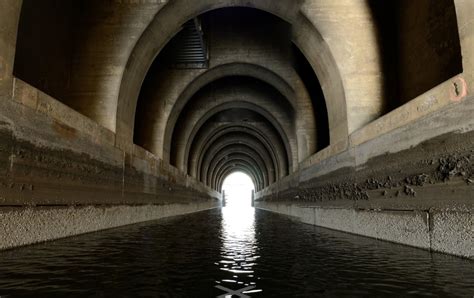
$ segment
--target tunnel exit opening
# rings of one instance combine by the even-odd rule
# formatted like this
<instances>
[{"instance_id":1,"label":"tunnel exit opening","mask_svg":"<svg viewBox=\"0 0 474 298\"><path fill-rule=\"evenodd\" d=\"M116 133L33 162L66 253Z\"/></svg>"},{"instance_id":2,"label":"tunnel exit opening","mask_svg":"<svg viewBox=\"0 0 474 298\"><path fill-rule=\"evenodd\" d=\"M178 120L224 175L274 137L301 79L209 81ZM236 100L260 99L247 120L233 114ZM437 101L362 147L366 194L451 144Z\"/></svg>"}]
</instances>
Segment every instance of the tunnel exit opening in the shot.
<instances>
[{"instance_id":1,"label":"tunnel exit opening","mask_svg":"<svg viewBox=\"0 0 474 298\"><path fill-rule=\"evenodd\" d=\"M239 211L242 209L250 208L252 204L252 196L255 190L255 186L250 176L242 172L233 172L227 176L224 180L222 188L224 200L225 204L223 205L228 209Z\"/></svg>"}]
</instances>

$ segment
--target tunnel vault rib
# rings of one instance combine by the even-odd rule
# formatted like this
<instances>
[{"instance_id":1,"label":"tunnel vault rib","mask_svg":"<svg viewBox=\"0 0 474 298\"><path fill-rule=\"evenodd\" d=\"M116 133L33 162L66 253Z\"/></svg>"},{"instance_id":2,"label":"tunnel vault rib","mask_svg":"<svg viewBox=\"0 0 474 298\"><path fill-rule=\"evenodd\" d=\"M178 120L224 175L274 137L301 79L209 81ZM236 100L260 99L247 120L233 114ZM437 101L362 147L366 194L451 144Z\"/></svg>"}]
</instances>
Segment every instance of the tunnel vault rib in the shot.
<instances>
[{"instance_id":1,"label":"tunnel vault rib","mask_svg":"<svg viewBox=\"0 0 474 298\"><path fill-rule=\"evenodd\" d=\"M228 173L228 171L235 172L238 167L246 167L251 174L255 177L261 176L261 174L257 173L253 168L252 164L245 160L241 159L239 160L234 160L232 163L226 164L217 171L215 178L211 182L210 187L217 190L218 189L218 185L217 184L220 178L224 179L227 176L223 173ZM255 186L260 189L260 190L264 188L265 186L263 181L261 181L259 185Z\"/></svg>"},{"instance_id":2,"label":"tunnel vault rib","mask_svg":"<svg viewBox=\"0 0 474 298\"><path fill-rule=\"evenodd\" d=\"M241 151L232 149L232 153L225 152L221 153L215 158L210 166L210 171L208 175L209 179L209 186L217 190L216 182L218 179L220 171L228 164L235 165L235 161L242 161L252 165L253 174L260 177L260 183L257 188L260 190L269 185L269 180L268 170L265 166L262 160L259 160L257 156L250 151L241 150Z\"/></svg>"},{"instance_id":3,"label":"tunnel vault rib","mask_svg":"<svg viewBox=\"0 0 474 298\"><path fill-rule=\"evenodd\" d=\"M244 145L239 145L235 144L235 145L225 147L220 149L213 158L210 163L207 169L202 169L206 174L202 176L203 181L210 185L214 177L214 172L219 165L219 162L223 161L224 162L228 160L231 156L235 156L235 154L239 154L247 156L251 160L255 163L254 169L259 172L263 179L263 183L266 187L270 183L272 178L274 178L274 174L269 172L273 170L267 167L267 165L260 155L259 152Z\"/></svg>"},{"instance_id":4,"label":"tunnel vault rib","mask_svg":"<svg viewBox=\"0 0 474 298\"><path fill-rule=\"evenodd\" d=\"M260 157L256 151L251 149L246 146L242 145L234 145L236 146L224 148L218 152L215 158L211 162L208 169L207 180L208 185L212 187L213 183L215 181L216 175L220 168L236 158L243 160L251 164L255 172L261 179L261 186L264 187L269 185L270 173L271 169L267 168L264 160Z\"/></svg>"},{"instance_id":5,"label":"tunnel vault rib","mask_svg":"<svg viewBox=\"0 0 474 298\"><path fill-rule=\"evenodd\" d=\"M170 147L174 149L169 151L174 153L170 161L181 169L185 169L185 164L188 162L184 160L185 150L193 135L203 126L206 125L207 120L222 111L236 111L227 117L234 117L236 122L249 121L243 109L259 112L260 115L265 115L264 118L275 127L284 127L286 139L291 132L289 139L296 143L296 138L292 132L292 125L293 121L290 115L287 114L286 110L275 105L276 99L272 99L263 94L259 94L252 91L247 92L244 86L240 86L238 95L235 91L220 93L218 88L212 88L212 98L205 95L194 101L192 105L182 114L174 131L173 137L170 143Z\"/></svg>"},{"instance_id":6,"label":"tunnel vault rib","mask_svg":"<svg viewBox=\"0 0 474 298\"><path fill-rule=\"evenodd\" d=\"M218 138L232 132L243 132L251 135L261 140L264 145L268 148L272 155L276 156L277 164L278 166L279 178L288 175L288 161L284 149L284 147L279 144L278 135L274 134L272 135L271 130L263 132L258 127L254 126L250 123L245 124L223 123L223 125L215 127L210 125L211 132L198 140L197 143L195 151L188 160L191 164L191 176L197 177L196 171L198 159L199 160L205 145L205 143L208 149L210 145ZM273 138L268 138L268 136L272 136ZM268 133L268 135L264 133L264 132Z\"/></svg>"},{"instance_id":7,"label":"tunnel vault rib","mask_svg":"<svg viewBox=\"0 0 474 298\"><path fill-rule=\"evenodd\" d=\"M257 184L256 184L251 172L244 166L240 165L236 165L235 167L231 167L229 168L225 171L223 173L221 176L221 178L218 182L218 190L221 194L222 192L222 186L224 182L225 177L226 177L232 174L232 173L241 172L247 174L251 179L256 187L258 187Z\"/></svg>"},{"instance_id":8,"label":"tunnel vault rib","mask_svg":"<svg viewBox=\"0 0 474 298\"><path fill-rule=\"evenodd\" d=\"M214 188L220 192L222 192L222 185L223 181L226 177L232 173L237 172L241 169L243 169L248 168L247 164L243 161L238 161L231 165L226 166L220 170L219 176L217 176L217 181L213 184L213 188Z\"/></svg>"},{"instance_id":9,"label":"tunnel vault rib","mask_svg":"<svg viewBox=\"0 0 474 298\"><path fill-rule=\"evenodd\" d=\"M121 101L133 101L124 105L135 107L141 83L151 63L156 56L158 51L162 49L168 39L176 33L176 29L172 29L168 32L161 32L165 36L153 36L154 30L151 29L145 32L135 48L131 57L141 57L141 59L130 59L122 81L121 90L119 98L117 117L121 119L117 123L117 131L121 131L119 135L126 137L133 135L133 112L135 108L127 111L121 109L122 106ZM258 3L252 3L252 6L267 11L271 12L291 22L299 17L298 10L298 3L291 1L280 1L277 3L266 1L258 1ZM216 4L211 1L199 1L194 3L183 5L188 11L193 11L192 14L197 15L202 12L227 6L225 3ZM305 158L304 147L308 147L310 153L314 152L315 145L314 140L308 139L300 144L300 154L299 161ZM159 19L164 20L168 18L168 14L171 10L173 5L179 5L180 1L174 1L173 4L169 4L164 7L155 20ZM338 105L339 102L345 98L339 96L334 99L326 97L328 107L331 115L335 113L334 104ZM146 40L151 37L155 42L162 45L155 48L155 52L146 48L150 45ZM312 44L325 53L329 50L323 43L322 39ZM339 117L331 117L330 121L337 120L338 124L333 123L333 127L341 127L342 123L347 123L347 121L340 121ZM164 24L157 21L151 23L149 28L158 27L162 27ZM309 112L312 105L307 105L302 109L298 109L297 112ZM250 3L243 1L238 4L232 1L232 5L245 7ZM325 85L325 92L333 87L338 87L335 83ZM337 142L343 136L335 136L330 138ZM337 66L327 73L333 74L337 73ZM326 55L325 62L331 62L331 55ZM298 121L301 119L311 119L311 117L297 117ZM174 20L183 16L172 15ZM329 65L320 65L321 69L325 69ZM338 109L345 107L345 104L341 104ZM315 51L315 55L319 55L319 51ZM146 64L142 63L146 60L150 61ZM301 49L307 46L299 45ZM129 77L129 73L134 75ZM334 82L336 77L332 77ZM338 116L342 114L337 113ZM152 151L156 152L154 148ZM166 152L164 156L166 158Z\"/></svg>"},{"instance_id":10,"label":"tunnel vault rib","mask_svg":"<svg viewBox=\"0 0 474 298\"><path fill-rule=\"evenodd\" d=\"M156 143L158 147L163 146L163 152L165 161L169 158L169 148L174 130L180 116L187 105L193 105L196 96L200 99L201 103L194 103L195 108L202 109L211 103L215 105L220 101L234 101L240 98L246 101L253 101L263 108L278 111L279 109L282 119L289 117L282 117L287 112L292 123L295 120L295 129L301 132L301 136L296 136L292 146L292 152L297 155L299 160L313 150L315 145L314 119L308 116L312 113L312 109L304 109L310 105L307 98L303 100L297 99L305 97L295 93L288 83L272 72L257 65L244 64L240 63L233 63L219 66L204 73L197 78L183 90L173 105L169 115L164 133L163 145ZM221 83L233 78L254 78L254 81L246 80L250 94L245 95L244 83L239 83L238 94L232 88ZM255 88L260 85L267 86L266 88L274 89L275 94L272 100L266 93L264 93ZM207 89L212 95L196 95ZM275 106L275 99L281 97L281 103L279 107ZM160 135L160 130L154 130L151 134L156 135ZM299 87L300 93L306 89L302 86L294 86ZM222 93L227 91L229 95L219 93L216 89ZM176 154L181 157L184 152L180 152ZM182 161L178 161L177 165L181 166ZM215 99L211 102L209 98ZM303 151L298 154L298 150ZM296 149L303 147L305 149ZM296 111L304 111L303 113ZM180 150L184 151L184 147Z\"/></svg>"},{"instance_id":11,"label":"tunnel vault rib","mask_svg":"<svg viewBox=\"0 0 474 298\"><path fill-rule=\"evenodd\" d=\"M302 222L470 258L474 257L472 224L474 183L474 96L473 1L461 0L373 1L293 0L234 0L104 1L4 0L0 2L0 174L0 249L9 248L143 221L219 207L223 180L237 170L248 174L255 185L255 207L297 217ZM210 59L200 69L177 69L163 55L186 22L199 18ZM323 146L317 142L319 135L329 136Z\"/></svg>"},{"instance_id":12,"label":"tunnel vault rib","mask_svg":"<svg viewBox=\"0 0 474 298\"><path fill-rule=\"evenodd\" d=\"M242 108L258 112L259 115L264 115L264 119L269 119L274 121L273 118L264 111L263 111L257 106L253 104L246 103L233 102L219 107L219 106L210 111L207 116L203 117L195 126L197 128L201 127L208 119L219 112L226 111L232 111L232 108L242 109ZM269 147L268 151L277 168L279 168L279 164L282 164L282 162L278 161L278 156L275 156L274 151ZM203 149L203 153L211 146L208 142ZM199 169L201 167L200 160L202 159L198 159L198 163L197 165ZM277 131L282 129L279 129L280 125L274 125ZM258 139L256 139L260 143L262 142Z\"/></svg>"},{"instance_id":13,"label":"tunnel vault rib","mask_svg":"<svg viewBox=\"0 0 474 298\"><path fill-rule=\"evenodd\" d=\"M201 160L200 167L200 175L198 178L200 181L207 182L208 180L209 165L218 153L225 148L228 147L227 150L232 152L232 147L235 146L242 145L247 147L253 151L253 155L255 155L264 162L266 170L262 169L262 172L268 172L268 182L275 182L276 180L275 175L277 174L275 170L275 162L274 160L266 148L262 145L258 139L253 138L249 136L232 136L227 138L222 138L216 141L210 149L204 152L200 159Z\"/></svg>"}]
</instances>

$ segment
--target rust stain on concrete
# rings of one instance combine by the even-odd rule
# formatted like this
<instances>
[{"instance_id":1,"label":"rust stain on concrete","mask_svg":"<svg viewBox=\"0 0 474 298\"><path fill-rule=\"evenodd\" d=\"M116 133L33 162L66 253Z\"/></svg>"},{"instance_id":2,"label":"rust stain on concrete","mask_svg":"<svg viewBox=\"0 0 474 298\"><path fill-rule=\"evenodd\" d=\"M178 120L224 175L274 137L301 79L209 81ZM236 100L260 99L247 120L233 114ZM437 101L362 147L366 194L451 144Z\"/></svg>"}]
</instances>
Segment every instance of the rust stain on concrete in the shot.
<instances>
[{"instance_id":1,"label":"rust stain on concrete","mask_svg":"<svg viewBox=\"0 0 474 298\"><path fill-rule=\"evenodd\" d=\"M460 76L454 79L452 83L451 94L451 100L455 102L461 101L463 99L467 96L467 84L464 78Z\"/></svg>"},{"instance_id":2,"label":"rust stain on concrete","mask_svg":"<svg viewBox=\"0 0 474 298\"><path fill-rule=\"evenodd\" d=\"M3 57L1 55L0 57L0 81L4 80L6 77L7 69L6 64Z\"/></svg>"},{"instance_id":3,"label":"rust stain on concrete","mask_svg":"<svg viewBox=\"0 0 474 298\"><path fill-rule=\"evenodd\" d=\"M64 124L57 121L54 121L52 126L55 132L59 134L60 136L65 138L67 139L71 139L76 138L77 134L77 130Z\"/></svg>"}]
</instances>

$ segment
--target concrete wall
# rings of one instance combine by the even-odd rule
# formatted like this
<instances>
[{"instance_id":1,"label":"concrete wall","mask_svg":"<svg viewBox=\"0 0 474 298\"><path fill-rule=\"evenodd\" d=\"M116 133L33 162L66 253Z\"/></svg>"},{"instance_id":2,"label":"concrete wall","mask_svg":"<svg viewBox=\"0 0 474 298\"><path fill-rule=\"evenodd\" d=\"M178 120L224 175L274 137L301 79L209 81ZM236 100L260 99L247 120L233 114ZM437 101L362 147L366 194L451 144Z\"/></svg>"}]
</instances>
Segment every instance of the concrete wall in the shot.
<instances>
[{"instance_id":1,"label":"concrete wall","mask_svg":"<svg viewBox=\"0 0 474 298\"><path fill-rule=\"evenodd\" d=\"M281 126L290 144L294 165L316 151L316 135L311 100L300 78L292 66L289 38L291 33L288 24L276 17L260 11L249 12L245 9L234 9L210 12L202 16L203 25L206 30L206 40L209 44L209 51L211 56L209 69L171 69L167 64L168 56L158 56L148 74L138 102L135 127L136 141L140 145L168 161L172 150L177 156L177 167L186 171L183 158L185 146L189 139L186 135L179 136L188 132L184 129L180 129L178 119L187 104L192 102L197 97L203 97L199 89L213 90L218 88L218 82L228 76L238 76L254 78L265 84L247 84L251 80L241 80L234 90L242 88L253 89L260 94L273 89L274 94L267 94L274 100L273 105L257 103L277 120L284 122ZM214 106L226 101L253 101L243 90L237 98L235 91L213 95L211 100ZM195 126L199 119L188 119L186 125ZM207 110L209 105L200 105L198 109ZM280 110L284 110L290 116L281 116ZM178 144L172 144L172 135L177 139ZM267 90L261 90L260 86L267 86ZM176 147L174 151L170 147Z\"/></svg>"},{"instance_id":2,"label":"concrete wall","mask_svg":"<svg viewBox=\"0 0 474 298\"><path fill-rule=\"evenodd\" d=\"M0 249L8 248L149 220L213 208L220 206L220 194L206 187L139 147L129 144L127 152L115 146L115 134L110 130L27 83L17 78L13 74L17 33L22 1L0 1L0 119ZM20 30L22 36L17 67L18 74L30 79L42 89L57 96L63 102L73 101L69 88L74 80L68 65L74 64L73 45L67 41L73 39L67 26L60 26L56 19L60 16L65 23L68 18L53 10L51 6L41 16L31 8L24 13L33 13L38 28L26 23ZM64 34L52 37L57 30L50 25L59 26ZM78 30L86 31L95 26L92 22ZM63 6L71 3L50 1ZM44 39L44 34L49 32L51 38ZM84 50L80 55L91 53ZM91 3L82 3L87 8ZM57 8L64 14L64 9ZM89 20L95 16L88 15ZM106 55L114 55L113 51Z\"/></svg>"},{"instance_id":3,"label":"concrete wall","mask_svg":"<svg viewBox=\"0 0 474 298\"><path fill-rule=\"evenodd\" d=\"M292 203L260 202L257 208L291 216L304 223L355 234L429 250L470 258L474 256L472 229L472 212L466 211L411 210L360 210L351 208L307 206Z\"/></svg>"},{"instance_id":4,"label":"concrete wall","mask_svg":"<svg viewBox=\"0 0 474 298\"><path fill-rule=\"evenodd\" d=\"M474 2L467 0L454 1L456 11L457 27L462 55L462 73L455 75L387 114L351 133L348 138L349 148L338 150L332 146L313 155L300 165L300 171L257 193L255 205L260 208L297 217L303 222L460 256L473 258L474 226L474 203L472 199L474 192L474 98L471 91L474 81L474 29L471 25ZM405 63L414 59L415 52L421 50L421 59L408 66L414 72L407 71L405 94L409 97L432 84L443 79L445 74L436 70L443 64L449 64L454 56L450 51L455 50L455 34L449 34L452 19L442 22L452 11L432 7L427 10L408 10L409 14L422 13L421 18L410 18L411 22L422 22L416 28L406 23L408 35L401 38L419 37L419 43L406 43L401 46ZM408 5L442 5L424 1L411 1ZM446 42L433 47L433 38L442 38L447 37ZM418 86L408 79L426 71L426 76L417 78ZM452 65L453 73L460 70L454 61ZM442 33L431 31L438 26Z\"/></svg>"},{"instance_id":5,"label":"concrete wall","mask_svg":"<svg viewBox=\"0 0 474 298\"><path fill-rule=\"evenodd\" d=\"M41 1L41 6L38 1L24 0L18 30L18 37L15 61L14 75L59 100L65 101L68 97L71 86L72 64L77 33L73 26L79 11L78 1L68 0L51 0Z\"/></svg>"},{"instance_id":6,"label":"concrete wall","mask_svg":"<svg viewBox=\"0 0 474 298\"><path fill-rule=\"evenodd\" d=\"M0 99L0 196L1 248L5 248L127 224L217 207L220 203L220 194L206 187L138 147L131 152L126 152L115 147L113 133L31 86L18 79L13 79L13 97ZM74 217L74 223L66 225L66 221Z\"/></svg>"},{"instance_id":7,"label":"concrete wall","mask_svg":"<svg viewBox=\"0 0 474 298\"><path fill-rule=\"evenodd\" d=\"M351 149L328 157L313 156L300 171L256 194L255 207L297 217L303 222L394 242L471 258L474 254L472 246L474 239L474 204L473 199L474 189L474 96L463 97L460 101L451 101L451 82L446 82L351 135Z\"/></svg>"},{"instance_id":8,"label":"concrete wall","mask_svg":"<svg viewBox=\"0 0 474 298\"><path fill-rule=\"evenodd\" d=\"M5 17L0 18L0 98L7 98L11 96L13 81L13 74L15 50L16 45L17 33L16 35L17 30L22 1L8 0L0 2L0 10Z\"/></svg>"},{"instance_id":9,"label":"concrete wall","mask_svg":"<svg viewBox=\"0 0 474 298\"><path fill-rule=\"evenodd\" d=\"M398 66L399 98L403 104L413 98L450 78L462 72L462 61L456 13L453 0L444 0L436 1L422 0L420 1L402 1L398 8L397 22L398 26L398 38L396 38L399 58L397 62Z\"/></svg>"},{"instance_id":10,"label":"concrete wall","mask_svg":"<svg viewBox=\"0 0 474 298\"><path fill-rule=\"evenodd\" d=\"M24 24L20 27L21 41L17 52L18 72L38 88L14 76L13 69L18 26L22 1L2 0L0 6L0 204L3 235L25 235L25 239L8 241L8 247L159 217L218 206L220 194L185 174L189 172L215 189L232 167L192 150L192 141L202 126L205 141L217 134L212 117L230 120L236 130L225 131L227 139L215 144L232 143L231 154L240 150L239 140L249 148L238 152L234 168L249 172L261 187L270 185L256 194L256 206L288 214L297 212L304 221L369 236L470 257L469 243L472 239L473 141L474 30L472 25L472 0L402 2L393 12L376 6L373 1L333 0L265 0L75 1L73 13L67 2L48 0L48 5L58 4L39 16L32 12L40 1L25 0ZM258 21L239 27L229 24L212 33L212 58L208 70L152 72L154 59L187 20L208 11L226 7L256 8L272 14L262 31L252 30L260 25ZM326 102L330 145L317 152L314 114L311 99L289 56L292 43L299 49L317 76ZM254 131L273 139L279 135L280 146L255 145L246 129L222 110L225 105L247 118L250 110L267 119L266 125L253 125ZM204 89L208 84L230 76L247 76L264 82L272 88L221 88L215 97ZM59 228L71 211L87 223L99 213L104 217L79 229L69 227L61 233ZM22 218L29 217L33 223L53 214L57 220L45 223L52 233L27 233L32 227ZM137 106L143 82L149 73L151 89ZM186 105L200 91L205 99L214 98L211 108L197 96L195 104ZM384 15L400 22L399 26L383 26ZM268 89L277 90L286 100L277 100ZM386 64L393 56L401 67ZM459 50L462 54L462 74L458 64ZM399 44L400 48L384 52L387 47ZM182 207L162 212L169 205ZM223 16L217 26L232 18ZM241 91L246 95L244 99L234 96ZM135 139L148 150L134 145ZM386 86L395 77L396 83ZM38 89L58 97L53 98ZM169 165L171 160L178 168Z\"/></svg>"},{"instance_id":11,"label":"concrete wall","mask_svg":"<svg viewBox=\"0 0 474 298\"><path fill-rule=\"evenodd\" d=\"M22 79L111 130L115 130L115 117L106 112L116 111L117 107L115 100L118 95L120 80L133 46L158 10L164 5L165 0L149 1L104 1L48 0L44 1L24 0L20 25L16 76ZM21 1L17 1L16 6L21 7ZM14 16L5 11L8 18Z\"/></svg>"}]
</instances>

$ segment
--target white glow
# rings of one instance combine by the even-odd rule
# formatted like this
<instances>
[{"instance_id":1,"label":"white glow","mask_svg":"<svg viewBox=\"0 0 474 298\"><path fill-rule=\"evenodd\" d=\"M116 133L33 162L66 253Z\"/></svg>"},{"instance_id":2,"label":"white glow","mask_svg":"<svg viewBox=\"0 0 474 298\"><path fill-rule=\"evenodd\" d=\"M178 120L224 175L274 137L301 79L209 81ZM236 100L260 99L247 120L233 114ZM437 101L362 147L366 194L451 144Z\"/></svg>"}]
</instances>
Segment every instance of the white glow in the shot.
<instances>
[{"instance_id":1,"label":"white glow","mask_svg":"<svg viewBox=\"0 0 474 298\"><path fill-rule=\"evenodd\" d=\"M228 176L225 180L222 188L225 192L226 198L226 205L222 210L222 229L221 238L222 242L221 253L221 259L219 263L220 270L227 272L225 279L218 280L217 283L233 282L239 284L243 284L251 278L254 279L254 268L257 264L259 258L255 233L255 211L251 204L251 197L254 186L252 181L249 176L239 171Z\"/></svg>"},{"instance_id":2,"label":"white glow","mask_svg":"<svg viewBox=\"0 0 474 298\"><path fill-rule=\"evenodd\" d=\"M226 203L227 208L237 209L247 208L251 206L251 198L252 192L254 188L253 182L249 176L241 172L235 172L225 178L222 189L225 193Z\"/></svg>"}]
</instances>

